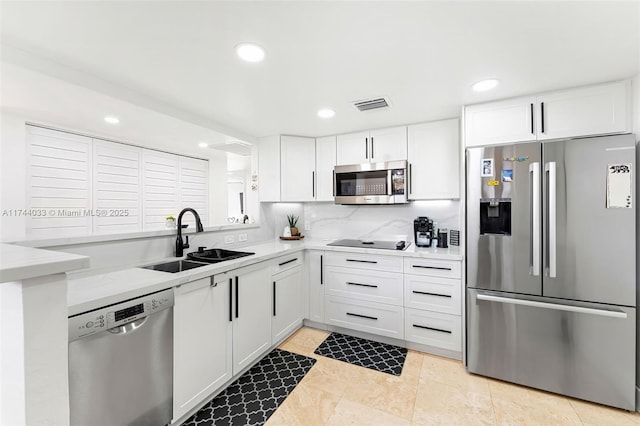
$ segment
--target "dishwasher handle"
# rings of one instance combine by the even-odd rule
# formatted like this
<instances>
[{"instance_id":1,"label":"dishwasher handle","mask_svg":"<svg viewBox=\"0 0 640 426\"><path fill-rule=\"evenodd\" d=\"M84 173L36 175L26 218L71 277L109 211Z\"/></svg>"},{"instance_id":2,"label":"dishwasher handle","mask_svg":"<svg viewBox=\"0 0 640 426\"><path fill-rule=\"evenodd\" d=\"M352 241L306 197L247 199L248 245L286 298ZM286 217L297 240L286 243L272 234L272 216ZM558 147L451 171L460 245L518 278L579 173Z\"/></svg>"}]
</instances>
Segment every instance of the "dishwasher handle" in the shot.
<instances>
[{"instance_id":1,"label":"dishwasher handle","mask_svg":"<svg viewBox=\"0 0 640 426\"><path fill-rule=\"evenodd\" d=\"M117 326L107 330L108 332L113 334L118 335L130 334L140 328L146 323L150 316L145 317L140 319L123 325Z\"/></svg>"}]
</instances>

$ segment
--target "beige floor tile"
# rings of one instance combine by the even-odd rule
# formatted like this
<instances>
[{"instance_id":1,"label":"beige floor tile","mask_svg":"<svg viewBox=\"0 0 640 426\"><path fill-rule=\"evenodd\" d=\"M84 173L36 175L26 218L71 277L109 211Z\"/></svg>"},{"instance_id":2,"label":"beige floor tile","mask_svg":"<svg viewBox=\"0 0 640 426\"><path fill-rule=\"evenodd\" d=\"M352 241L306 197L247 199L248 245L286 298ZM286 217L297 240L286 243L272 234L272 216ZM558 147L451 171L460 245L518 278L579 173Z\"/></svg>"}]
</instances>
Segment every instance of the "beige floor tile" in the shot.
<instances>
[{"instance_id":1,"label":"beige floor tile","mask_svg":"<svg viewBox=\"0 0 640 426\"><path fill-rule=\"evenodd\" d=\"M312 426L313 425L324 425L333 414L340 397L334 394L326 392L313 386L300 383L277 410L269 419L266 424L267 426L288 425Z\"/></svg>"},{"instance_id":2,"label":"beige floor tile","mask_svg":"<svg viewBox=\"0 0 640 426\"><path fill-rule=\"evenodd\" d=\"M378 409L342 398L336 407L334 413L326 423L327 426L342 426L353 425L363 426L365 425L370 426L385 425L383 426L402 425L408 425L411 423L406 419L395 416Z\"/></svg>"},{"instance_id":3,"label":"beige floor tile","mask_svg":"<svg viewBox=\"0 0 640 426\"><path fill-rule=\"evenodd\" d=\"M417 393L412 423L422 425L492 425L496 423L490 396L488 392L475 392L455 386L444 384L434 380L421 380Z\"/></svg>"},{"instance_id":4,"label":"beige floor tile","mask_svg":"<svg viewBox=\"0 0 640 426\"><path fill-rule=\"evenodd\" d=\"M330 333L326 331L314 329L313 328L303 327L287 339L288 340L284 343L288 342L311 349L312 353L326 338Z\"/></svg>"},{"instance_id":5,"label":"beige floor tile","mask_svg":"<svg viewBox=\"0 0 640 426\"><path fill-rule=\"evenodd\" d=\"M640 425L640 413L636 412L630 412L623 410L583 401L572 399L568 400L577 413L581 421L586 425L618 425L622 426L633 425Z\"/></svg>"},{"instance_id":6,"label":"beige floor tile","mask_svg":"<svg viewBox=\"0 0 640 426\"><path fill-rule=\"evenodd\" d=\"M412 350L408 350L407 356L404 364L402 372L400 377L407 382L413 382L417 383L420 379L424 356L422 353Z\"/></svg>"},{"instance_id":7,"label":"beige floor tile","mask_svg":"<svg viewBox=\"0 0 640 426\"><path fill-rule=\"evenodd\" d=\"M482 393L489 394L488 380L484 377L467 373L465 368L461 361L425 354L423 358L420 380L422 384L427 384L434 381L478 393Z\"/></svg>"},{"instance_id":8,"label":"beige floor tile","mask_svg":"<svg viewBox=\"0 0 640 426\"><path fill-rule=\"evenodd\" d=\"M537 425L581 425L582 422L566 397L513 384L491 380L489 383L495 415L498 424L505 425L517 424L522 425L526 424Z\"/></svg>"},{"instance_id":9,"label":"beige floor tile","mask_svg":"<svg viewBox=\"0 0 640 426\"><path fill-rule=\"evenodd\" d=\"M303 346L296 343L292 339L288 339L277 347L280 349L298 354L315 358L317 357L313 352L314 349L312 349L307 346Z\"/></svg>"},{"instance_id":10,"label":"beige floor tile","mask_svg":"<svg viewBox=\"0 0 640 426\"><path fill-rule=\"evenodd\" d=\"M319 356L317 361L301 382L314 387L339 396L342 396L347 387L354 382L357 373L356 369L361 368L353 365Z\"/></svg>"},{"instance_id":11,"label":"beige floor tile","mask_svg":"<svg viewBox=\"0 0 640 426\"><path fill-rule=\"evenodd\" d=\"M369 406L406 419L411 420L414 406L418 383L415 376L402 377L379 372L361 367L361 371L354 372L354 378L343 394L343 398Z\"/></svg>"}]
</instances>

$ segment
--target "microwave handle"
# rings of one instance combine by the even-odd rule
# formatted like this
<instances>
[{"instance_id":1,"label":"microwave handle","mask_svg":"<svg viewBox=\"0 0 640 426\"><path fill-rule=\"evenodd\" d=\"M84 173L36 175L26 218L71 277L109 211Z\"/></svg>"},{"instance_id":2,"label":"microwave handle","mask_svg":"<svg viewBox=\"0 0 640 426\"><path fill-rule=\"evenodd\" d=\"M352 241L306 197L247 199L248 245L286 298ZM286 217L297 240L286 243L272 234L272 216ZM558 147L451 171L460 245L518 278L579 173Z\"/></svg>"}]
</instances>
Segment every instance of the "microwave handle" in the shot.
<instances>
[{"instance_id":1,"label":"microwave handle","mask_svg":"<svg viewBox=\"0 0 640 426\"><path fill-rule=\"evenodd\" d=\"M368 156L368 138L365 138L365 157L366 159L370 158Z\"/></svg>"},{"instance_id":2,"label":"microwave handle","mask_svg":"<svg viewBox=\"0 0 640 426\"><path fill-rule=\"evenodd\" d=\"M336 173L334 169L333 172L333 195L335 198L336 194L336 188L337 184L336 179Z\"/></svg>"},{"instance_id":3,"label":"microwave handle","mask_svg":"<svg viewBox=\"0 0 640 426\"><path fill-rule=\"evenodd\" d=\"M374 157L374 139L372 135L371 140L371 158L373 161Z\"/></svg>"},{"instance_id":4,"label":"microwave handle","mask_svg":"<svg viewBox=\"0 0 640 426\"><path fill-rule=\"evenodd\" d=\"M408 195L412 194L412 165L413 164L409 163L408 168L408 183L407 187L408 191Z\"/></svg>"},{"instance_id":5,"label":"microwave handle","mask_svg":"<svg viewBox=\"0 0 640 426\"><path fill-rule=\"evenodd\" d=\"M393 196L392 178L392 174L393 170L392 169L388 169L390 170L387 170L387 195L391 196L392 194Z\"/></svg>"}]
</instances>

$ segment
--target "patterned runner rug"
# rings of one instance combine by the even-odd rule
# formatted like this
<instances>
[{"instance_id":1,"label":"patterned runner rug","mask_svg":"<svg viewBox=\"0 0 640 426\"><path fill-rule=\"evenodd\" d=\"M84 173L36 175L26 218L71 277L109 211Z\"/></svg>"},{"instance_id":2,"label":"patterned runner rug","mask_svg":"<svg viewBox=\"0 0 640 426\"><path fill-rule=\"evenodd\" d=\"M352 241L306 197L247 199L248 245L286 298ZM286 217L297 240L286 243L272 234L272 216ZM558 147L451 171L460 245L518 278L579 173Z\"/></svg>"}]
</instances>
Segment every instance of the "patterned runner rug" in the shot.
<instances>
[{"instance_id":1,"label":"patterned runner rug","mask_svg":"<svg viewBox=\"0 0 640 426\"><path fill-rule=\"evenodd\" d=\"M315 359L281 350L275 349L191 417L182 424L187 426L234 425L260 425L264 424L308 372L316 361Z\"/></svg>"},{"instance_id":2,"label":"patterned runner rug","mask_svg":"<svg viewBox=\"0 0 640 426\"><path fill-rule=\"evenodd\" d=\"M381 343L337 333L331 333L324 341L313 353L356 365L386 373L398 376L401 374L406 357L407 349L387 344Z\"/></svg>"}]
</instances>

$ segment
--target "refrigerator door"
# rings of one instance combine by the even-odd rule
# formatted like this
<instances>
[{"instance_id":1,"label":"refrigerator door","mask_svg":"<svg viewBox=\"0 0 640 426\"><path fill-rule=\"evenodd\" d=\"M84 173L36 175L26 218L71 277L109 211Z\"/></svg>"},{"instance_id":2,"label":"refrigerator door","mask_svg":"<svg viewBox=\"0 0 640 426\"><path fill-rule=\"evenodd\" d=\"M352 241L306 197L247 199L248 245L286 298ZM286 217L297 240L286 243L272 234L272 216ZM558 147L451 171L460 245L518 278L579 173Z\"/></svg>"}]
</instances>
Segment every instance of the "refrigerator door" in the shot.
<instances>
[{"instance_id":1,"label":"refrigerator door","mask_svg":"<svg viewBox=\"0 0 640 426\"><path fill-rule=\"evenodd\" d=\"M541 266L541 194L539 190L541 181L541 143L521 144L467 149L467 287L490 289L536 295L542 295Z\"/></svg>"},{"instance_id":2,"label":"refrigerator door","mask_svg":"<svg viewBox=\"0 0 640 426\"><path fill-rule=\"evenodd\" d=\"M528 296L517 296L505 293L468 289L467 307L468 371L528 386L630 410L635 410L635 331L636 309L589 303L558 304L548 298Z\"/></svg>"},{"instance_id":3,"label":"refrigerator door","mask_svg":"<svg viewBox=\"0 0 640 426\"><path fill-rule=\"evenodd\" d=\"M636 269L635 144L633 134L543 143L543 296L627 306L636 306ZM621 193L630 194L629 207L615 207L625 206L627 194L620 197ZM623 166L617 169L610 169L617 166Z\"/></svg>"}]
</instances>

